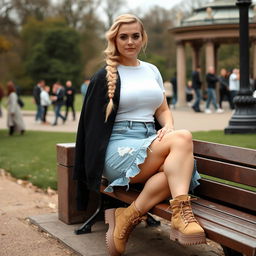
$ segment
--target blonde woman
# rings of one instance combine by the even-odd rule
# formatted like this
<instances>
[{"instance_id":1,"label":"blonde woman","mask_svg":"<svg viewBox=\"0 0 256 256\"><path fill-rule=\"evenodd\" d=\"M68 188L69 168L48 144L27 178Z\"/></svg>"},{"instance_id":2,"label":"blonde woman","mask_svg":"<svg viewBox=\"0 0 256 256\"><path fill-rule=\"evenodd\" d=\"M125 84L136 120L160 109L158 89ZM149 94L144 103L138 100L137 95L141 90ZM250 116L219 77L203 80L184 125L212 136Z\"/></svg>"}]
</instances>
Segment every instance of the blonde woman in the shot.
<instances>
[{"instance_id":1,"label":"blonde woman","mask_svg":"<svg viewBox=\"0 0 256 256\"><path fill-rule=\"evenodd\" d=\"M99 190L102 175L108 179L109 184L105 191L112 192L116 186L125 186L129 188L130 183L145 183L144 188L136 200L127 208L108 209L105 213L105 220L109 227L106 237L107 247L110 255L120 255L124 253L129 234L134 227L141 221L143 217L154 205L171 196L173 198L170 202L173 213L171 223L171 240L177 240L183 244L192 244L205 243L205 232L198 223L193 214L188 193L189 187L194 188L198 183L197 181L200 177L194 167L192 136L187 130L174 130L173 118L166 101L162 78L157 68L153 65L139 60L138 55L147 45L147 36L142 23L137 17L129 14L119 16L106 34L108 44L105 51L106 61L106 66L94 75L89 86L82 110L77 134L75 167L74 178L78 180L78 208L83 210L88 202L89 190ZM157 132L155 120L159 122L161 127Z\"/></svg>"}]
</instances>

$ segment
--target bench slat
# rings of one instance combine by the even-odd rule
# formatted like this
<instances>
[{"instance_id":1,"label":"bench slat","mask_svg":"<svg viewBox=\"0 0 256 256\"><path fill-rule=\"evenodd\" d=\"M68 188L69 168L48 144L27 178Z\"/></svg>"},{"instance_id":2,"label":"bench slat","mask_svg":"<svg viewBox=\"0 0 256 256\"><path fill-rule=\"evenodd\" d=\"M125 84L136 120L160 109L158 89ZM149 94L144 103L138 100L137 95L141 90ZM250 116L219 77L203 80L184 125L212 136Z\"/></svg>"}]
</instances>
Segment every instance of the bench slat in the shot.
<instances>
[{"instance_id":1,"label":"bench slat","mask_svg":"<svg viewBox=\"0 0 256 256\"><path fill-rule=\"evenodd\" d=\"M255 239L256 235L256 225L250 224L250 226L248 225L249 223L245 221L243 221L237 218L226 213L224 214L210 208L204 207L197 204L193 204L193 210L195 215L200 217L201 218L209 220L210 218L211 222L213 222L229 228L235 231L249 236Z\"/></svg>"},{"instance_id":2,"label":"bench slat","mask_svg":"<svg viewBox=\"0 0 256 256\"><path fill-rule=\"evenodd\" d=\"M233 163L237 163L240 165L251 166L255 168L256 164L256 150L226 145L214 143L195 140L193 140L194 146L194 154L197 156L201 156L212 159L224 160L225 162L227 161Z\"/></svg>"},{"instance_id":3,"label":"bench slat","mask_svg":"<svg viewBox=\"0 0 256 256\"><path fill-rule=\"evenodd\" d=\"M256 193L246 190L217 182L209 180L204 179L200 179L200 186L198 186L195 190L195 195L201 196L201 197L205 198L205 197L214 199L231 204L256 212L256 203L252 204L252 202L256 202Z\"/></svg>"},{"instance_id":4,"label":"bench slat","mask_svg":"<svg viewBox=\"0 0 256 256\"><path fill-rule=\"evenodd\" d=\"M195 157L197 161L197 165L199 173L205 174L211 176L222 179L254 187L256 187L256 168L244 167L235 164L225 163L221 162L217 160L206 159L201 157Z\"/></svg>"},{"instance_id":5,"label":"bench slat","mask_svg":"<svg viewBox=\"0 0 256 256\"><path fill-rule=\"evenodd\" d=\"M206 232L208 238L216 242L233 249L244 254L244 255L251 256L255 256L256 242L256 240L249 237L224 227L218 224L214 223L212 223L209 221L198 217L199 222L201 223Z\"/></svg>"},{"instance_id":6,"label":"bench slat","mask_svg":"<svg viewBox=\"0 0 256 256\"><path fill-rule=\"evenodd\" d=\"M252 215L235 209L210 201L201 198L197 198L197 200L192 202L194 203L192 204L198 204L198 205L213 209L219 212L226 213L227 211L230 215L235 217L241 220L247 221L255 225L256 225L256 215Z\"/></svg>"}]
</instances>

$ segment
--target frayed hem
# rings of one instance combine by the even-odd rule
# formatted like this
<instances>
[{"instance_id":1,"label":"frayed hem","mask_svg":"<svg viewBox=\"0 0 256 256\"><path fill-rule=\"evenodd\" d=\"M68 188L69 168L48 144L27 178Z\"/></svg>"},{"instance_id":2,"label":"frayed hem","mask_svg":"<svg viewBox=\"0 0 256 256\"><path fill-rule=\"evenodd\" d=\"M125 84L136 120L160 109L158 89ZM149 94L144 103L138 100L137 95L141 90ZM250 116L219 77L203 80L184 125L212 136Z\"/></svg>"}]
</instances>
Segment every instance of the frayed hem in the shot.
<instances>
[{"instance_id":1,"label":"frayed hem","mask_svg":"<svg viewBox=\"0 0 256 256\"><path fill-rule=\"evenodd\" d=\"M149 147L152 142L157 138L157 134L153 136L149 137L144 143L138 151L136 155L134 160L130 166L131 167L128 167L127 171L123 173L122 177L116 179L112 182L108 186L104 191L105 192L110 192L110 193L114 191L113 188L115 186L127 186L126 192L127 190L128 192L129 188L130 178L132 178L136 176L136 175L140 173L140 170L138 166L143 163L144 163L147 156L147 150L148 148L151 152L152 151Z\"/></svg>"}]
</instances>

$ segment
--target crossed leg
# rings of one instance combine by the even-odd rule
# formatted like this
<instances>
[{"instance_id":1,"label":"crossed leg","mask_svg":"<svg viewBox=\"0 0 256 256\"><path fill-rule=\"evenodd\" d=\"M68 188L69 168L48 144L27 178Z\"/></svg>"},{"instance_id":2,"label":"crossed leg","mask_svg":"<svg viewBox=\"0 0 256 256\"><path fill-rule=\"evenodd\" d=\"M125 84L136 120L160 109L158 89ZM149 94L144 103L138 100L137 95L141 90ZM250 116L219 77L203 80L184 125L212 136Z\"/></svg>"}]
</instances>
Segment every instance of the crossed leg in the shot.
<instances>
[{"instance_id":1,"label":"crossed leg","mask_svg":"<svg viewBox=\"0 0 256 256\"><path fill-rule=\"evenodd\" d=\"M158 139L154 140L150 146L147 157L144 163L140 165L141 172L131 179L131 183L145 183L145 185L135 202L137 209L143 214L150 210L153 206L170 196L171 194L173 198L177 196L187 194L188 192L192 174L194 161L193 154L193 146L191 133L186 130L178 130L171 133L166 134L160 142Z\"/></svg>"}]
</instances>

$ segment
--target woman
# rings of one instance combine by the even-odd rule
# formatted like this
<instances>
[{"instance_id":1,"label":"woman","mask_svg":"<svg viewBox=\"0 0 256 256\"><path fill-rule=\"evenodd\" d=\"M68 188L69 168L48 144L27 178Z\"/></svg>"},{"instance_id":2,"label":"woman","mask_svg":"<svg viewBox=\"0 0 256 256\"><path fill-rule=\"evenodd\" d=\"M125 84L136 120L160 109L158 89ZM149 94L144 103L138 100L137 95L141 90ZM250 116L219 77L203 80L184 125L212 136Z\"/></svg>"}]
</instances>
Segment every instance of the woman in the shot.
<instances>
[{"instance_id":1,"label":"woman","mask_svg":"<svg viewBox=\"0 0 256 256\"><path fill-rule=\"evenodd\" d=\"M7 125L9 128L9 135L12 136L15 130L19 132L20 132L21 135L23 135L25 131L25 127L22 116L19 104L18 103L18 95L17 97L15 86L13 82L11 81L10 80L7 84L7 89L8 101L7 106L8 104L7 112L8 110Z\"/></svg>"},{"instance_id":2,"label":"woman","mask_svg":"<svg viewBox=\"0 0 256 256\"><path fill-rule=\"evenodd\" d=\"M194 167L192 136L187 130L174 131L173 119L164 95L163 81L157 67L137 59L139 52L147 45L147 35L140 20L132 15L128 14L119 16L106 34L108 45L105 51L106 59L106 66L95 74L90 83L81 114L78 130L76 145L76 154L74 178L78 180L78 202L81 210L88 200L88 190L99 190L102 174L108 179L109 184L105 191L111 192L115 186L125 186L129 187L129 183L145 183L144 188L136 200L127 208L108 209L105 213L105 220L109 227L106 238L107 245L110 255L121 255L125 250L125 246L130 232L142 219L145 214L155 205L172 195L171 205L173 214L171 224L171 240L178 240L183 244L205 243L205 234L193 215L188 194ZM156 133L154 121L154 116L162 127ZM197 183L198 173L194 172L192 187Z\"/></svg>"}]
</instances>

